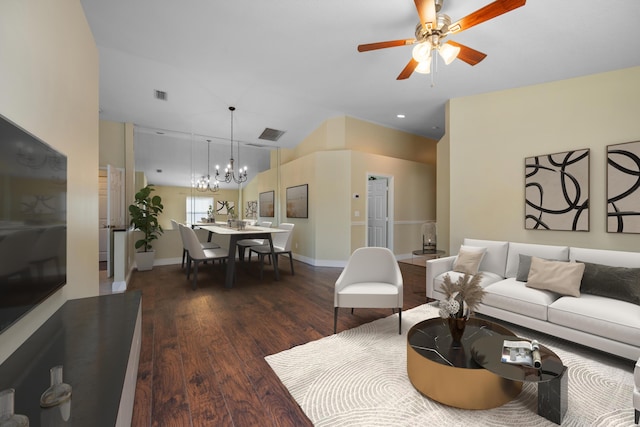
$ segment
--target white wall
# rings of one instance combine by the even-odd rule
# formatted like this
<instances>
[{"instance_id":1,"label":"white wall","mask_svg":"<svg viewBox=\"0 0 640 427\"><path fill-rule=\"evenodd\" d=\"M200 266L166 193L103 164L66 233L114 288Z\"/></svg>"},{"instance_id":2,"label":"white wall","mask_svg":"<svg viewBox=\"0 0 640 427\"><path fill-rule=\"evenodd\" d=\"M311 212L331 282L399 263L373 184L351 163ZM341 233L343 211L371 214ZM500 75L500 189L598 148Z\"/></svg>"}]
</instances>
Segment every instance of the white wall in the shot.
<instances>
[{"instance_id":1,"label":"white wall","mask_svg":"<svg viewBox=\"0 0 640 427\"><path fill-rule=\"evenodd\" d=\"M450 188L446 188L446 182L438 182L438 204L446 202L446 196L450 197L450 250L455 253L465 237L552 244L563 244L585 247L639 251L639 235L606 233L606 145L640 140L640 66L618 71L510 90L450 100L448 133L441 150L450 152L449 172ZM532 230L524 230L524 159L529 156L548 154L583 148L590 148L590 232L576 232Z\"/></svg>"},{"instance_id":2,"label":"white wall","mask_svg":"<svg viewBox=\"0 0 640 427\"><path fill-rule=\"evenodd\" d=\"M4 360L54 312L67 300L98 294L98 52L79 0L1 0L0 10L0 114L68 156L68 187L67 210L68 219L67 286L0 335L0 362Z\"/></svg>"}]
</instances>

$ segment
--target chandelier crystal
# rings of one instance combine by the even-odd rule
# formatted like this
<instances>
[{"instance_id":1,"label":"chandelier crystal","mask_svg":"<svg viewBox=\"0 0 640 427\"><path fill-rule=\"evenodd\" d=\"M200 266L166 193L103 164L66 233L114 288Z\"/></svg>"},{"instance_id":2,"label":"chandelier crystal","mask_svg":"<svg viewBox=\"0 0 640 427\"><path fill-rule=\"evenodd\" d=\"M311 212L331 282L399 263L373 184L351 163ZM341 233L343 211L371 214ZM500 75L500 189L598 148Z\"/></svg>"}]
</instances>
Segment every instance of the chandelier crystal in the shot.
<instances>
[{"instance_id":1,"label":"chandelier crystal","mask_svg":"<svg viewBox=\"0 0 640 427\"><path fill-rule=\"evenodd\" d=\"M233 149L233 113L236 107L230 106L229 109L231 113L231 133L230 131L231 139L231 150L230 161L226 168L225 167L224 176L221 176L219 172L219 167L220 166L216 165L216 173L215 177L216 181L229 183L233 181L238 184L240 184L247 181L247 167L245 166L244 168L240 167L236 175L234 166ZM240 151L239 142L238 144L238 160Z\"/></svg>"},{"instance_id":2,"label":"chandelier crystal","mask_svg":"<svg viewBox=\"0 0 640 427\"><path fill-rule=\"evenodd\" d=\"M194 183L194 187L197 191L204 192L211 192L215 193L219 190L219 186L218 182L212 180L210 176L210 140L207 140L207 176L204 175Z\"/></svg>"}]
</instances>

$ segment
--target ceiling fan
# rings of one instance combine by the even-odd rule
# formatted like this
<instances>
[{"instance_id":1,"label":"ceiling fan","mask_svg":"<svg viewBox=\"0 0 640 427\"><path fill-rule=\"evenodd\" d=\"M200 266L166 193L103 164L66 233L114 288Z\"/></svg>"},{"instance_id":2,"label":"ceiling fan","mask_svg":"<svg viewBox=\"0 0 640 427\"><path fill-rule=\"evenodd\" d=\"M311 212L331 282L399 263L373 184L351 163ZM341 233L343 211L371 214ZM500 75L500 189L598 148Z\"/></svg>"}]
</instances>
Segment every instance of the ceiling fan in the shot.
<instances>
[{"instance_id":1,"label":"ceiling fan","mask_svg":"<svg viewBox=\"0 0 640 427\"><path fill-rule=\"evenodd\" d=\"M415 38L364 44L358 45L358 51L363 52L385 48L409 45L414 45L411 59L399 75L396 80L407 79L414 71L425 74L429 74L434 50L438 52L447 65L457 58L472 66L477 64L485 58L486 54L453 41L441 42L447 35L458 33L520 7L525 5L526 0L497 0L481 8L452 24L448 15L439 13L444 0L414 0L420 20L415 31Z\"/></svg>"}]
</instances>

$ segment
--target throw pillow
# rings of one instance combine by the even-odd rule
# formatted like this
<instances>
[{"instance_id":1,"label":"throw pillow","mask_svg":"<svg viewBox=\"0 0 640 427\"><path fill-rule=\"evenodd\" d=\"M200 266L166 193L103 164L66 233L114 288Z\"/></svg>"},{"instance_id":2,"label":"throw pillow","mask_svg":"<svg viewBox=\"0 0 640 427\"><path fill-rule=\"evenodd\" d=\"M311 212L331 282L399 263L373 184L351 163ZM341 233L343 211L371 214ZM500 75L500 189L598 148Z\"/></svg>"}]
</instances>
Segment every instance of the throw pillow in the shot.
<instances>
[{"instance_id":1,"label":"throw pillow","mask_svg":"<svg viewBox=\"0 0 640 427\"><path fill-rule=\"evenodd\" d=\"M516 281L527 282L530 269L531 261L532 256L527 255L519 254L519 261L518 270L516 276ZM550 260L546 258L542 258L540 259ZM560 261L563 262L568 262L566 261Z\"/></svg>"},{"instance_id":2,"label":"throw pillow","mask_svg":"<svg viewBox=\"0 0 640 427\"><path fill-rule=\"evenodd\" d=\"M617 267L585 262L585 269L580 290L584 293L616 299L640 305L640 268L635 268Z\"/></svg>"},{"instance_id":3,"label":"throw pillow","mask_svg":"<svg viewBox=\"0 0 640 427\"><path fill-rule=\"evenodd\" d=\"M530 269L531 261L531 256L527 255L519 254L519 263L516 277L516 281L527 282Z\"/></svg>"},{"instance_id":4,"label":"throw pillow","mask_svg":"<svg viewBox=\"0 0 640 427\"><path fill-rule=\"evenodd\" d=\"M466 246L462 245L459 252L453 267L453 271L473 275L477 274L481 262L487 248Z\"/></svg>"},{"instance_id":5,"label":"throw pillow","mask_svg":"<svg viewBox=\"0 0 640 427\"><path fill-rule=\"evenodd\" d=\"M585 267L583 263L555 261L549 261L536 257L532 257L530 269L526 286L532 288L551 291L562 295L580 297L580 287Z\"/></svg>"}]
</instances>

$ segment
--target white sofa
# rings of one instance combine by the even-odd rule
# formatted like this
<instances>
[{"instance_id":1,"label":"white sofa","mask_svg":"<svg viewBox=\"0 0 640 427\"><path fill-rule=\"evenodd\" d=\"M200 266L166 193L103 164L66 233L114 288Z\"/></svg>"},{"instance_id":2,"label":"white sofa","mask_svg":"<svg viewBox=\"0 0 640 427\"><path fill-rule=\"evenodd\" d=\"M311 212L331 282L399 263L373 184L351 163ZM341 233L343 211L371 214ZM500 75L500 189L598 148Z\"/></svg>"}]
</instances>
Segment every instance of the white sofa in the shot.
<instances>
[{"instance_id":1,"label":"white sofa","mask_svg":"<svg viewBox=\"0 0 640 427\"><path fill-rule=\"evenodd\" d=\"M579 261L616 267L640 268L640 252L627 252L569 247L471 239L465 239L463 245L475 248L487 248L478 269L483 275L481 284L487 293L476 312L558 337L632 360L640 359L640 305L634 303L608 297L584 293L578 297L564 296L554 292L527 287L525 282L516 280L520 263L520 255L560 261ZM437 300L444 299L440 287L446 274L454 281L464 274L452 271L456 256L427 260L426 279L426 296Z\"/></svg>"}]
</instances>

